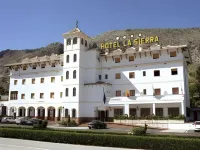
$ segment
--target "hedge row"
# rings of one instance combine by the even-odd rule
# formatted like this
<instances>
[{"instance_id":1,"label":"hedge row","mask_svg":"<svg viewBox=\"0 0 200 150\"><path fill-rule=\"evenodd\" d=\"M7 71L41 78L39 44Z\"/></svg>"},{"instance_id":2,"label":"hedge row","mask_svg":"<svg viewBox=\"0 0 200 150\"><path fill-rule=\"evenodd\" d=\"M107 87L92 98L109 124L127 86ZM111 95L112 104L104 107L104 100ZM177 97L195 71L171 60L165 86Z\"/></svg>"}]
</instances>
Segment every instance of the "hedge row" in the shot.
<instances>
[{"instance_id":1,"label":"hedge row","mask_svg":"<svg viewBox=\"0 0 200 150\"><path fill-rule=\"evenodd\" d=\"M98 130L80 130L72 129L74 130L70 129L52 129L48 128L44 130L48 131L52 131L54 132L56 131L61 132L72 133L89 134L95 134L112 135L128 135L128 132L114 132ZM200 136L192 136L186 135L182 134L184 135L178 134L180 135L168 134L146 134L145 136L157 137L161 137L176 138L185 138L196 139L200 139ZM31 126L15 126L17 127L13 126L13 127L0 126L0 130L2 127L2 129L6 128L4 129L23 129L36 130L38 129L33 129L33 127Z\"/></svg>"},{"instance_id":2,"label":"hedge row","mask_svg":"<svg viewBox=\"0 0 200 150\"><path fill-rule=\"evenodd\" d=\"M59 143L78 144L83 145L91 145L100 146L115 147L130 148L143 149L170 150L186 150L190 149L195 150L199 150L200 144L200 140L198 139L186 139L177 138L155 137L140 136L116 135L111 135L93 134L85 133L85 134L54 131L42 130L20 129L12 129L0 128L0 137L11 138L24 139L40 141L52 142Z\"/></svg>"}]
</instances>

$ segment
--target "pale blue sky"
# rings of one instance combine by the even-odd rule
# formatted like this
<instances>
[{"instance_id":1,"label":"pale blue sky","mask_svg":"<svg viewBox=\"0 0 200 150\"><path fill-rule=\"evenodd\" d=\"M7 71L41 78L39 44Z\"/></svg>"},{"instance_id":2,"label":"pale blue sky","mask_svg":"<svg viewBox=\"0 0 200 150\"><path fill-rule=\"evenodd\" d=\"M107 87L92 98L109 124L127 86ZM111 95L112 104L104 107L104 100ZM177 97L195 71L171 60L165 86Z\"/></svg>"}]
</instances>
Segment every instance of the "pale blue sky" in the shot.
<instances>
[{"instance_id":1,"label":"pale blue sky","mask_svg":"<svg viewBox=\"0 0 200 150\"><path fill-rule=\"evenodd\" d=\"M95 36L107 31L123 29L146 28L181 28L200 27L200 16L199 18L200 10L199 8L200 4L200 0L142 0L144 1L136 0L31 0L2 0L0 3L0 50L9 49L22 49L39 48L47 45L53 42L63 42L61 34L74 28L76 20L79 20L79 25L80 29L90 36Z\"/></svg>"}]
</instances>

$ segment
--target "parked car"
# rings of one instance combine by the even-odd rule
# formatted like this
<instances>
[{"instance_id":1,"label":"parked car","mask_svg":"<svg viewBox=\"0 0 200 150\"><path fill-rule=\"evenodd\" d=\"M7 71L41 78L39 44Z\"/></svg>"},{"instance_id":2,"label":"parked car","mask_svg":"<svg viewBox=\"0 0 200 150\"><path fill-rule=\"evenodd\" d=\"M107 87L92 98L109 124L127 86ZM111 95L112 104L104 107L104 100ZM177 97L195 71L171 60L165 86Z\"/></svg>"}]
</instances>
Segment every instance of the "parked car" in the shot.
<instances>
[{"instance_id":1,"label":"parked car","mask_svg":"<svg viewBox=\"0 0 200 150\"><path fill-rule=\"evenodd\" d=\"M32 125L38 122L40 119L34 118L24 117L20 117L16 119L16 124L19 125L19 124L24 125Z\"/></svg>"},{"instance_id":2,"label":"parked car","mask_svg":"<svg viewBox=\"0 0 200 150\"><path fill-rule=\"evenodd\" d=\"M194 131L197 132L195 131L200 131L200 121L195 121L195 123L193 124L195 128Z\"/></svg>"},{"instance_id":3,"label":"parked car","mask_svg":"<svg viewBox=\"0 0 200 150\"><path fill-rule=\"evenodd\" d=\"M1 119L1 123L7 123L11 124L16 123L15 119L12 117L4 117Z\"/></svg>"},{"instance_id":4,"label":"parked car","mask_svg":"<svg viewBox=\"0 0 200 150\"><path fill-rule=\"evenodd\" d=\"M93 128L98 129L106 129L107 128L107 124L99 120L94 120L88 123L88 128L91 129Z\"/></svg>"}]
</instances>

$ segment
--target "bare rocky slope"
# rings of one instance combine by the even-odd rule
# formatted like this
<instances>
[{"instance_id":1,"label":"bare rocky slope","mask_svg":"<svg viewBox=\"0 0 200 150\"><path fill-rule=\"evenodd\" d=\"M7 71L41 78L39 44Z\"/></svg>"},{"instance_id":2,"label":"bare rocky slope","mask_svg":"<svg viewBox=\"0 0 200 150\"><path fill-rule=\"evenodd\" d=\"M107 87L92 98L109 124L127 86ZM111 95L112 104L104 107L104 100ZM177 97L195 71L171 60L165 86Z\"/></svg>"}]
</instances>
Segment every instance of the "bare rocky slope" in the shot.
<instances>
[{"instance_id":1,"label":"bare rocky slope","mask_svg":"<svg viewBox=\"0 0 200 150\"><path fill-rule=\"evenodd\" d=\"M126 34L127 38L131 35L136 35L141 34L144 36L159 36L159 44L163 46L172 45L180 45L189 44L190 46L190 50L192 58L193 63L194 64L189 66L190 75L190 79L194 78L193 77L193 73L195 70L196 64L197 66L200 61L200 28L185 28L181 29L135 29L117 30L106 32L93 38L91 47L93 47L95 42L95 45L99 45L101 42L108 41L112 41L116 39L116 37L120 37L122 38ZM9 80L8 73L9 72L2 69L5 64L12 63L20 62L22 59L27 58L38 56L38 57L46 55L51 55L52 53L57 54L62 54L63 52L63 44L61 43L56 42L56 43L49 44L48 46L36 49L18 50L11 50L9 49L0 51L0 87L3 87L3 89L8 90ZM1 95L1 91L0 89L0 93Z\"/></svg>"}]
</instances>

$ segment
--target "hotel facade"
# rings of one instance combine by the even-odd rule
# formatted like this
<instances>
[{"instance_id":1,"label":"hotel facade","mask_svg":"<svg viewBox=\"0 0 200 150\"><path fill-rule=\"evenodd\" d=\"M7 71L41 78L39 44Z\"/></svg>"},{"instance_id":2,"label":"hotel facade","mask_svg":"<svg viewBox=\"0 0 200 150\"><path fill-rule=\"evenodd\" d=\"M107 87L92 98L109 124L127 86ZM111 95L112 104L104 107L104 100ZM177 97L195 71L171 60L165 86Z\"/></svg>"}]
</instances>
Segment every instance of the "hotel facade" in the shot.
<instances>
[{"instance_id":1,"label":"hotel facade","mask_svg":"<svg viewBox=\"0 0 200 150\"><path fill-rule=\"evenodd\" d=\"M61 55L52 54L51 56L37 57L29 59L25 59L20 63L8 64L4 67L10 67L10 78L9 101L3 103L7 108L7 116L28 116L51 120L58 120L65 118L69 115L79 123L94 119L100 119L106 121L115 116L126 114L129 116L147 116L153 114L157 116L174 116L183 115L188 117L187 110L190 106L189 92L188 87L188 75L187 64L191 62L191 57L186 45L177 45L163 47L155 43L147 48L142 47L142 43L135 46L127 46L121 47L115 42L111 45L113 49L106 48L105 43L95 47L91 48L92 40L89 36L84 33L77 28L71 31L63 34L64 42L64 53ZM125 37L117 37L116 40L125 39Z\"/></svg>"}]
</instances>

